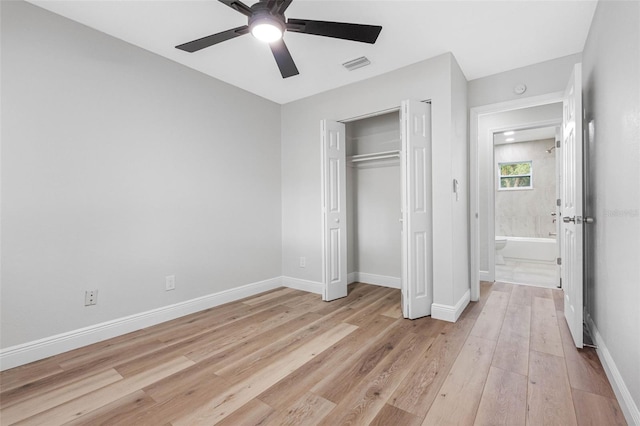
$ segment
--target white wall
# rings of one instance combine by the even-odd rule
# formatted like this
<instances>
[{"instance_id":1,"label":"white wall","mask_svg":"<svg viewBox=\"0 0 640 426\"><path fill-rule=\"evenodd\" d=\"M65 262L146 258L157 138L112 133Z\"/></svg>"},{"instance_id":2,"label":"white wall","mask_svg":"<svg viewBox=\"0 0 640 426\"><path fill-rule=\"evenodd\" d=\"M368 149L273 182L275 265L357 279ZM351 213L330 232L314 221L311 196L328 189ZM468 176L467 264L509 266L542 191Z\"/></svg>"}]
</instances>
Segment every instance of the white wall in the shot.
<instances>
[{"instance_id":1,"label":"white wall","mask_svg":"<svg viewBox=\"0 0 640 426\"><path fill-rule=\"evenodd\" d=\"M452 163L452 144L457 147L465 138L466 121L462 120L466 113L466 105L460 106L456 103L455 115L461 134L453 137L452 96L452 66L457 66L452 55L446 54L390 73L284 105L282 109L282 203L283 245L282 270L284 276L316 282L321 282L322 218L320 188L320 153L319 124L321 119L343 120L398 107L403 99L432 100L433 156L439 160L434 162L433 172L434 236L434 301L448 305L455 304L453 288L453 258L452 238L454 226L465 226L456 222L451 213L452 197L451 185L452 165L466 160L458 159ZM303 256L307 258L306 268L299 268L298 258ZM458 81L462 78L456 78L457 88L467 84ZM457 100L467 91L459 89ZM464 223L468 218L464 212Z\"/></svg>"},{"instance_id":2,"label":"white wall","mask_svg":"<svg viewBox=\"0 0 640 426\"><path fill-rule=\"evenodd\" d=\"M587 283L587 310L599 335L600 356L603 356L619 400L624 401L623 407L629 424L640 424L640 308L640 201L640 5L637 1L619 2L599 1L583 54L583 103L586 111L585 126L592 125L587 146L590 166L589 183L591 194L587 201L587 214L595 216L595 225L587 227L589 271L592 277Z\"/></svg>"},{"instance_id":3,"label":"white wall","mask_svg":"<svg viewBox=\"0 0 640 426\"><path fill-rule=\"evenodd\" d=\"M24 2L2 2L2 232L1 344L4 348L281 275L280 147L280 106ZM84 307L84 289L99 289L98 305ZM176 291L164 292L165 275L176 274Z\"/></svg>"}]
</instances>

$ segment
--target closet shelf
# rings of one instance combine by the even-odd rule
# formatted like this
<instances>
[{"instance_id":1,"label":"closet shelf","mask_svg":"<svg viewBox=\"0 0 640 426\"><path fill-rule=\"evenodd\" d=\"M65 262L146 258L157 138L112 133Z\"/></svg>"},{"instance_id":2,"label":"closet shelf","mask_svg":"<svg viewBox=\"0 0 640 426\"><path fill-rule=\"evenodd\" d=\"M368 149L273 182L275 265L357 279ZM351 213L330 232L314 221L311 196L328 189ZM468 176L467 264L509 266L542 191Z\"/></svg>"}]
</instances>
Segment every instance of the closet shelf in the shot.
<instances>
[{"instance_id":1,"label":"closet shelf","mask_svg":"<svg viewBox=\"0 0 640 426\"><path fill-rule=\"evenodd\" d=\"M400 158L400 150L392 150L394 151L375 152L377 153L354 155L349 157L350 163L359 163L369 161L381 160L385 159Z\"/></svg>"}]
</instances>

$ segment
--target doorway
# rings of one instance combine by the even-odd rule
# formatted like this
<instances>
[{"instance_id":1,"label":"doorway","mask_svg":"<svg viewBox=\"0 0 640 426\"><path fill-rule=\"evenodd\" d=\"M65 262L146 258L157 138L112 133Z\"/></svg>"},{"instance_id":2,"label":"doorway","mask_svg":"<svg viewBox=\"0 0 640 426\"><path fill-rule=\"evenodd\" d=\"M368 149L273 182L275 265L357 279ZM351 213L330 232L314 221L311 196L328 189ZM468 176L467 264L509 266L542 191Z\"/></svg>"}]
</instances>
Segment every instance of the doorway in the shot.
<instances>
[{"instance_id":1,"label":"doorway","mask_svg":"<svg viewBox=\"0 0 640 426\"><path fill-rule=\"evenodd\" d=\"M556 148L560 132L560 116L556 125L519 129L508 129L493 134L494 168L494 227L495 249L494 259L495 281L552 288L560 287L560 273L557 261L559 257L557 210L559 152Z\"/></svg>"}]
</instances>

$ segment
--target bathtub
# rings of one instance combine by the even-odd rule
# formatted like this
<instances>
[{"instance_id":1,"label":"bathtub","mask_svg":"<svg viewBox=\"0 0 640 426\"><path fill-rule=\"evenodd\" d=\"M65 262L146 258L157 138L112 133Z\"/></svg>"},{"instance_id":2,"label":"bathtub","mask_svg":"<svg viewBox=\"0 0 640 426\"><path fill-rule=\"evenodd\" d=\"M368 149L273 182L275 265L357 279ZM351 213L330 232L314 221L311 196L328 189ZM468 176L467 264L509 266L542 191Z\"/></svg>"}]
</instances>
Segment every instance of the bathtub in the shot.
<instances>
[{"instance_id":1,"label":"bathtub","mask_svg":"<svg viewBox=\"0 0 640 426\"><path fill-rule=\"evenodd\" d=\"M555 238L516 237L504 236L496 236L496 239L506 239L507 243L500 253L505 259L511 260L515 260L539 262L551 262L555 263L558 256L557 249L557 242Z\"/></svg>"}]
</instances>

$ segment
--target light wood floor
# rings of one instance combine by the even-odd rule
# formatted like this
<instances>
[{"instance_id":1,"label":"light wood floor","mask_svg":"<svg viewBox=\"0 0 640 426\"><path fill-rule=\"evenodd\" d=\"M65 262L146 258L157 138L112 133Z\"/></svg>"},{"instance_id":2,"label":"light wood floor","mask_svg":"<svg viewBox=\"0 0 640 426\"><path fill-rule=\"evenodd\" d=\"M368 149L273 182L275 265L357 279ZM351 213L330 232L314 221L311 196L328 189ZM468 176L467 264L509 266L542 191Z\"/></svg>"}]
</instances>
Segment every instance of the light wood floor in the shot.
<instances>
[{"instance_id":1,"label":"light wood floor","mask_svg":"<svg viewBox=\"0 0 640 426\"><path fill-rule=\"evenodd\" d=\"M626 424L594 350L575 350L562 315L561 291L533 287L483 283L481 302L471 303L456 324L425 318L413 321L400 318L400 291L362 284L350 285L349 297L326 304L319 296L290 289L279 289L3 372L0 377L0 424L56 425L60 424L87 425L211 425L313 425L403 425L490 424L521 425Z\"/></svg>"}]
</instances>

